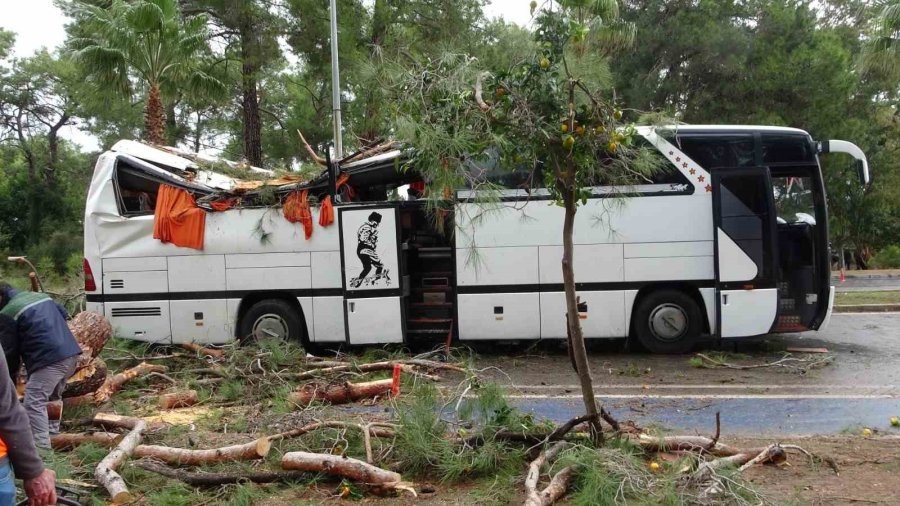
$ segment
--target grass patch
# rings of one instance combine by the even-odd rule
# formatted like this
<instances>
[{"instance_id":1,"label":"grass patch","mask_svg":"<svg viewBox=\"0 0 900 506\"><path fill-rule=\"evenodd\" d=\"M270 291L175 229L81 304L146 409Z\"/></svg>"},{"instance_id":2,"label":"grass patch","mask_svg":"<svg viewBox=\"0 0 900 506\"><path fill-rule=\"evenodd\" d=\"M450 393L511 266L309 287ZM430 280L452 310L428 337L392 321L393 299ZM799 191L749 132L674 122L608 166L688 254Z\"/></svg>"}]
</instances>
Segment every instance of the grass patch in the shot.
<instances>
[{"instance_id":1,"label":"grass patch","mask_svg":"<svg viewBox=\"0 0 900 506\"><path fill-rule=\"evenodd\" d=\"M884 304L900 304L900 291L854 291L852 292L836 292L834 304L838 305Z\"/></svg>"}]
</instances>

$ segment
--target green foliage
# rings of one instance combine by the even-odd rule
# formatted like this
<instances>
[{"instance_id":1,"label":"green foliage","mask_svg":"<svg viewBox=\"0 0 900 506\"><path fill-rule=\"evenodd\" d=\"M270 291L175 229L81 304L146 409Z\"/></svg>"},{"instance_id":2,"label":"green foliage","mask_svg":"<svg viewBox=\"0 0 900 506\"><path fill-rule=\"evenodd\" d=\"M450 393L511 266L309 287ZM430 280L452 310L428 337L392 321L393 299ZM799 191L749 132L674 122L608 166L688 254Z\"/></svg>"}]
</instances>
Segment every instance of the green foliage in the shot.
<instances>
[{"instance_id":1,"label":"green foliage","mask_svg":"<svg viewBox=\"0 0 900 506\"><path fill-rule=\"evenodd\" d=\"M492 437L499 429L521 430L525 426L524 419L508 406L495 388L499 387L479 389L474 405L459 412L459 423L470 428L482 437L480 443L472 447L460 445L446 436L450 424L442 418L454 400L443 398L435 386L423 383L406 395L396 407L396 414L400 427L397 432L396 452L399 459L403 461L405 469L416 476L435 472L443 481L455 481L504 473L513 469L518 469L524 464L524 452L521 447L509 445ZM461 430L459 435L466 435L468 431Z\"/></svg>"},{"instance_id":2,"label":"green foliage","mask_svg":"<svg viewBox=\"0 0 900 506\"><path fill-rule=\"evenodd\" d=\"M895 120L898 104L898 80L882 70L870 69L864 74L857 72L855 66L863 54L859 29L873 24L882 7L865 8L857 2L828 1L816 5L796 0L767 0L759 2L707 1L688 3L659 0L637 0L626 3L621 16L637 25L642 43L612 61L618 92L631 107L665 112L689 123L773 124L807 129L816 139L847 139L859 145L868 156L873 174L873 185L861 189L850 161L837 156L822 157L828 200L832 245L856 250L863 261L871 251L896 242L900 234L900 193L900 125Z\"/></svg>"},{"instance_id":3,"label":"green foliage","mask_svg":"<svg viewBox=\"0 0 900 506\"><path fill-rule=\"evenodd\" d=\"M869 32L869 39L864 49L862 62L864 70L881 72L888 76L900 78L900 0L883 0L876 3L877 15L871 24Z\"/></svg>"},{"instance_id":4,"label":"green foliage","mask_svg":"<svg viewBox=\"0 0 900 506\"><path fill-rule=\"evenodd\" d=\"M900 246L896 245L890 245L881 250L872 258L871 265L872 267L880 269L900 269Z\"/></svg>"}]
</instances>

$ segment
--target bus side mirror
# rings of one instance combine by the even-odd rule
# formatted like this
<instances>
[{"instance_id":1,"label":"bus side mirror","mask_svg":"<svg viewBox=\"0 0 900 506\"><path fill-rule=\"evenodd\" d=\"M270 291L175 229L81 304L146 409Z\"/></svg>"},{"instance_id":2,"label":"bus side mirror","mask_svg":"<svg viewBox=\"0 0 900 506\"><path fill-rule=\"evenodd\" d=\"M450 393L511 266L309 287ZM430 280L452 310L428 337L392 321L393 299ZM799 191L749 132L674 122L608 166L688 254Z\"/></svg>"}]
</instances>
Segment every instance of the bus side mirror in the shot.
<instances>
[{"instance_id":1,"label":"bus side mirror","mask_svg":"<svg viewBox=\"0 0 900 506\"><path fill-rule=\"evenodd\" d=\"M858 175L861 185L865 186L869 184L870 180L869 168L865 154L860 148L851 142L840 140L827 140L818 143L818 151L820 154L833 153L844 153L853 157L856 161Z\"/></svg>"},{"instance_id":2,"label":"bus side mirror","mask_svg":"<svg viewBox=\"0 0 900 506\"><path fill-rule=\"evenodd\" d=\"M861 160L857 160L856 165L858 177L861 185L866 186L869 182L869 176L867 168L865 163Z\"/></svg>"}]
</instances>

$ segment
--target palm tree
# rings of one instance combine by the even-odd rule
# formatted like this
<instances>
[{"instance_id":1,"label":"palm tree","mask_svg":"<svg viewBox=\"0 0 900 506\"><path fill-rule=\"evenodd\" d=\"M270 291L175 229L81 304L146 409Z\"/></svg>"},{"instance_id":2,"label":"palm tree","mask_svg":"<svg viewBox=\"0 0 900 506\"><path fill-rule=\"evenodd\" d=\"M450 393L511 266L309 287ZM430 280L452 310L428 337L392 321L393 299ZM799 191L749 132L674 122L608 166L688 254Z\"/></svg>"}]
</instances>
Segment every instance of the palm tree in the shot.
<instances>
[{"instance_id":1,"label":"palm tree","mask_svg":"<svg viewBox=\"0 0 900 506\"><path fill-rule=\"evenodd\" d=\"M81 63L90 76L130 97L136 80L147 87L147 99L144 112L145 139L154 144L165 144L165 111L161 90L179 90L199 95L219 93L226 89L222 83L199 68L198 63L208 51L206 21L204 15L186 19L182 17L177 0L138 0L134 1L114 0L105 8L83 3L76 11L76 15L84 24L86 36L74 39L72 43L76 60Z\"/></svg>"},{"instance_id":2,"label":"palm tree","mask_svg":"<svg viewBox=\"0 0 900 506\"><path fill-rule=\"evenodd\" d=\"M863 63L865 68L871 70L879 70L888 75L900 77L900 0L883 0L878 3L879 13L874 23L864 54Z\"/></svg>"}]
</instances>

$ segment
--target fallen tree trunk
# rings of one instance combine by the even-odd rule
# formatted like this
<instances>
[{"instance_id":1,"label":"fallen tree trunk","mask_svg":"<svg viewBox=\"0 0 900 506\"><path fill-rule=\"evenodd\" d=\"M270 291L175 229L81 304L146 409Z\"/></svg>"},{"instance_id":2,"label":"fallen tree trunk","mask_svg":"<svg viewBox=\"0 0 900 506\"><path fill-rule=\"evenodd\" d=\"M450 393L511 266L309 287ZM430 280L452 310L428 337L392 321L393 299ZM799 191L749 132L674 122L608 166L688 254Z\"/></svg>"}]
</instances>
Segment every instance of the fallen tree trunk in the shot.
<instances>
[{"instance_id":1,"label":"fallen tree trunk","mask_svg":"<svg viewBox=\"0 0 900 506\"><path fill-rule=\"evenodd\" d=\"M213 487L228 484L245 482L262 483L269 483L303 479L308 478L304 472L288 471L251 472L241 473L207 473L191 472L170 467L163 463L151 460L141 460L133 464L140 468L169 478L176 479L194 487Z\"/></svg>"},{"instance_id":2,"label":"fallen tree trunk","mask_svg":"<svg viewBox=\"0 0 900 506\"><path fill-rule=\"evenodd\" d=\"M161 409L172 409L189 407L198 403L199 399L197 391L193 390L188 390L186 391L164 394L159 397L159 405Z\"/></svg>"},{"instance_id":3,"label":"fallen tree trunk","mask_svg":"<svg viewBox=\"0 0 900 506\"><path fill-rule=\"evenodd\" d=\"M354 383L347 382L338 385L324 386L316 384L304 386L300 391L290 393L288 399L291 402L301 406L306 406L315 401L321 401L333 404L343 404L366 398L376 397L390 392L393 381L392 379L387 379L368 382Z\"/></svg>"},{"instance_id":4,"label":"fallen tree trunk","mask_svg":"<svg viewBox=\"0 0 900 506\"><path fill-rule=\"evenodd\" d=\"M81 445L90 443L105 447L114 447L122 440L123 436L119 434L103 432L96 432L92 433L62 433L51 436L51 447L55 450L69 450Z\"/></svg>"},{"instance_id":5,"label":"fallen tree trunk","mask_svg":"<svg viewBox=\"0 0 900 506\"><path fill-rule=\"evenodd\" d=\"M209 348L193 343L184 343L180 346L185 349L196 353L203 356L211 357L215 359L223 359L225 356L225 351L218 349Z\"/></svg>"},{"instance_id":6,"label":"fallen tree trunk","mask_svg":"<svg viewBox=\"0 0 900 506\"><path fill-rule=\"evenodd\" d=\"M96 357L101 351L114 332L108 320L98 313L88 311L84 311L74 316L68 323L69 328L76 340L81 346L83 351L88 351L89 357Z\"/></svg>"},{"instance_id":7,"label":"fallen tree trunk","mask_svg":"<svg viewBox=\"0 0 900 506\"><path fill-rule=\"evenodd\" d=\"M186 449L155 445L140 445L135 450L135 455L142 458L152 458L173 465L196 465L235 461L257 460L267 456L271 448L271 440L267 437L263 437L249 443L213 449Z\"/></svg>"},{"instance_id":8,"label":"fallen tree trunk","mask_svg":"<svg viewBox=\"0 0 900 506\"><path fill-rule=\"evenodd\" d=\"M77 370L71 377L66 380L65 388L62 394L62 398L76 397L90 394L98 390L105 382L108 375L108 371L106 363L101 358L97 357L91 359L87 364Z\"/></svg>"},{"instance_id":9,"label":"fallen tree trunk","mask_svg":"<svg viewBox=\"0 0 900 506\"><path fill-rule=\"evenodd\" d=\"M88 404L101 404L109 400L111 396L120 390L125 383L137 377L146 375L152 372L157 372L161 373L168 370L166 366L150 364L146 362L142 362L136 366L109 377L100 388L91 394L74 397L65 398L63 403L67 406L74 406Z\"/></svg>"},{"instance_id":10,"label":"fallen tree trunk","mask_svg":"<svg viewBox=\"0 0 900 506\"><path fill-rule=\"evenodd\" d=\"M97 466L95 470L95 479L106 488L113 500L113 504L121 504L133 501L132 497L124 481L116 471L126 458L131 455L139 444L146 424L140 421L131 432L121 440L117 447L104 458Z\"/></svg>"},{"instance_id":11,"label":"fallen tree trunk","mask_svg":"<svg viewBox=\"0 0 900 506\"><path fill-rule=\"evenodd\" d=\"M405 490L416 494L414 488L403 482L400 474L371 465L359 460L343 456L327 454L321 454L297 451L284 454L282 461L282 469L312 472L320 472L345 478L371 487L378 491L388 491Z\"/></svg>"}]
</instances>

